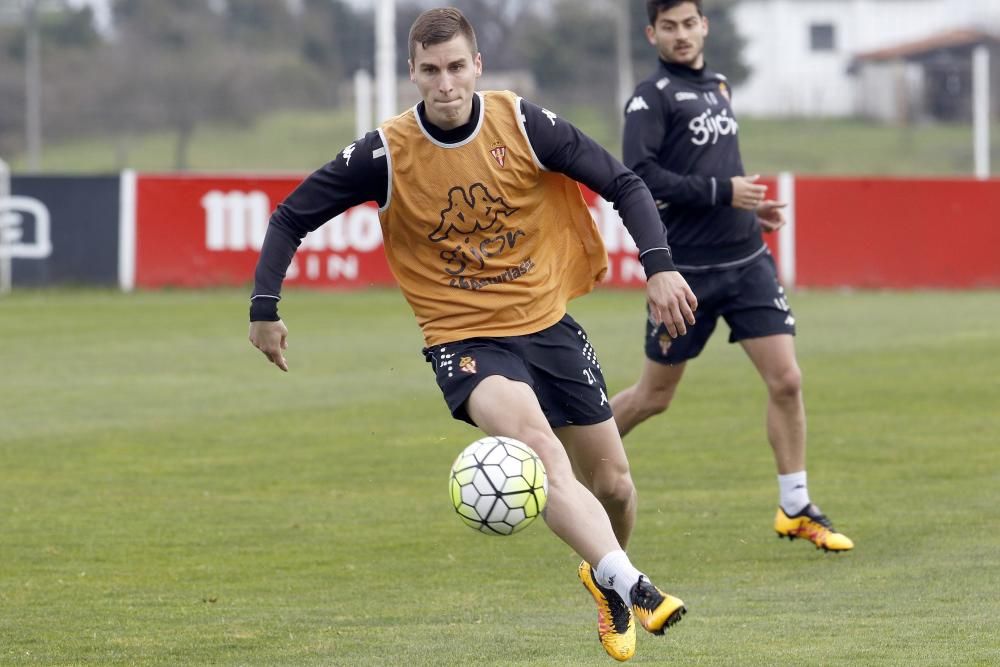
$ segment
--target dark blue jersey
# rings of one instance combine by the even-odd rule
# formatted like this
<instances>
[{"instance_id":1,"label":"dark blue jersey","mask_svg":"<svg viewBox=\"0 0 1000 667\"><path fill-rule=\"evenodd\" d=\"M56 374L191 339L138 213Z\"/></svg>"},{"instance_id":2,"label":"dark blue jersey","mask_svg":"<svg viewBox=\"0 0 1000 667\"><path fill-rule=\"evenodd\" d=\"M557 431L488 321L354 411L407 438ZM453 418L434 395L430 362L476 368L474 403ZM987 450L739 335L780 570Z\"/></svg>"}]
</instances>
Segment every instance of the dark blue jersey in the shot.
<instances>
[{"instance_id":1,"label":"dark blue jersey","mask_svg":"<svg viewBox=\"0 0 1000 667\"><path fill-rule=\"evenodd\" d=\"M668 230L675 262L679 269L706 269L733 265L749 259L762 250L763 242L760 225L753 212L732 207L732 177L745 175L738 144L738 126L730 102L730 88L724 77L706 69L696 70L660 60L657 70L638 85L626 107L623 152L623 162L645 181L657 203L661 218Z\"/></svg>"}]
</instances>

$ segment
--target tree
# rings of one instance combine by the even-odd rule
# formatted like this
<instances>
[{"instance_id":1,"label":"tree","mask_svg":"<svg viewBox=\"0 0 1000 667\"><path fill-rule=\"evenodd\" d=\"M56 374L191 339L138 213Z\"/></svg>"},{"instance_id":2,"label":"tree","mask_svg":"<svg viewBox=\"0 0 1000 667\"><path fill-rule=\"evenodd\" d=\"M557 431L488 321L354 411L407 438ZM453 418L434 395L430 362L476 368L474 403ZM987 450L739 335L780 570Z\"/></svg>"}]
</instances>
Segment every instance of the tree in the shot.
<instances>
[{"instance_id":1,"label":"tree","mask_svg":"<svg viewBox=\"0 0 1000 667\"><path fill-rule=\"evenodd\" d=\"M511 0L501 3L488 0L455 0L454 4L470 21L475 28L479 50L483 53L486 67L495 71L517 69L525 66L524 58L518 48L513 48L517 31L516 27L520 20L526 16L527 7L525 1Z\"/></svg>"},{"instance_id":2,"label":"tree","mask_svg":"<svg viewBox=\"0 0 1000 667\"><path fill-rule=\"evenodd\" d=\"M369 70L373 69L374 49L374 12L356 12L340 0L306 0L302 18L304 36L301 50L306 61L319 68L330 81L349 79L357 69L362 68Z\"/></svg>"},{"instance_id":3,"label":"tree","mask_svg":"<svg viewBox=\"0 0 1000 667\"><path fill-rule=\"evenodd\" d=\"M527 64L534 73L543 97L565 100L608 102L614 107L618 103L595 91L595 82L609 82L613 91L616 74L614 58L614 31L608 28L611 14L598 5L580 3L576 0L560 0L554 4L552 15L547 18L539 14L522 16L518 28L515 48L523 53Z\"/></svg>"},{"instance_id":4,"label":"tree","mask_svg":"<svg viewBox=\"0 0 1000 667\"><path fill-rule=\"evenodd\" d=\"M272 100L266 94L280 95L279 86L275 85L275 74L288 74L290 58L282 59L269 44L282 44L286 40L271 33L275 23L288 31L290 23L273 11L274 3L245 0L233 0L225 5L209 0L118 0L114 6L116 34L108 64L114 76L106 84L117 108L114 115L127 120L129 130L160 126L170 127L176 131L175 168L187 169L190 146L196 127L205 120L241 124L249 124Z\"/></svg>"},{"instance_id":5,"label":"tree","mask_svg":"<svg viewBox=\"0 0 1000 667\"><path fill-rule=\"evenodd\" d=\"M124 110L134 129L166 124L176 130L175 168L187 168L190 143L197 123L209 115L209 110L227 104L234 118L240 118L244 110L235 98L224 92L232 80L226 71L230 66L223 48L222 17L201 0L119 0L114 6L115 23L117 34L112 62L116 75L111 86L114 103Z\"/></svg>"},{"instance_id":6,"label":"tree","mask_svg":"<svg viewBox=\"0 0 1000 667\"><path fill-rule=\"evenodd\" d=\"M46 135L58 137L70 136L85 127L90 113L98 102L97 96L83 83L90 80L90 71L100 47L100 38L93 26L93 16L89 8L71 8L62 3L39 3L37 23L41 57L40 83L42 104L40 121ZM0 28L0 153L10 153L25 149L25 125L26 103L25 74L27 51L26 24L22 21L16 21ZM19 18L15 12L10 17Z\"/></svg>"}]
</instances>

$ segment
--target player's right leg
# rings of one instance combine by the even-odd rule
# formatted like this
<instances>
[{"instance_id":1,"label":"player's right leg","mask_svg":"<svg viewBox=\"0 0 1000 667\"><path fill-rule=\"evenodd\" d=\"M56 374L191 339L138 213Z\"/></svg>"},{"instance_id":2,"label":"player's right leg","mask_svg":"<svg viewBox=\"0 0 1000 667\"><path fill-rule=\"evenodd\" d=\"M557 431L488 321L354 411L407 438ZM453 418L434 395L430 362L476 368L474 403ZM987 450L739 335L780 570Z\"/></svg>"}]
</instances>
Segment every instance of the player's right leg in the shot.
<instances>
[{"instance_id":1,"label":"player's right leg","mask_svg":"<svg viewBox=\"0 0 1000 667\"><path fill-rule=\"evenodd\" d=\"M626 661L635 654L636 640L634 619L630 606L626 604L615 590L602 586L597 582L591 565L583 560L578 567L578 577L585 588L592 596L598 608L598 637L607 654L619 661Z\"/></svg>"},{"instance_id":2,"label":"player's right leg","mask_svg":"<svg viewBox=\"0 0 1000 667\"><path fill-rule=\"evenodd\" d=\"M595 496L576 479L569 457L550 425L532 388L533 378L516 349L524 346L524 336L515 341L494 339L472 339L424 349L425 356L432 365L446 401L454 417L475 425L488 435L512 437L529 445L543 461L547 472L548 494L544 517L551 530L588 562L596 563L611 551L621 551L606 512ZM598 418L610 422L610 411L606 405Z\"/></svg>"},{"instance_id":3,"label":"player's right leg","mask_svg":"<svg viewBox=\"0 0 1000 667\"><path fill-rule=\"evenodd\" d=\"M629 433L633 428L647 419L666 410L670 404L683 375L686 364L683 362L669 366L646 358L639 380L633 385L623 390L611 398L611 406L619 432L623 436Z\"/></svg>"},{"instance_id":4,"label":"player's right leg","mask_svg":"<svg viewBox=\"0 0 1000 667\"><path fill-rule=\"evenodd\" d=\"M606 554L620 549L606 512L596 497L576 479L568 455L545 418L536 396L529 385L498 375L492 375L481 380L468 398L466 409L473 422L488 435L508 436L524 442L534 449L545 465L549 489L544 517L551 530L588 562L599 562Z\"/></svg>"},{"instance_id":5,"label":"player's right leg","mask_svg":"<svg viewBox=\"0 0 1000 667\"><path fill-rule=\"evenodd\" d=\"M644 349L645 361L639 378L636 383L612 397L611 406L620 434L624 437L636 426L649 418L666 410L670 404L683 375L686 362L698 356L713 333L719 316L717 305L721 291L720 284L709 274L692 273L687 277L690 288L698 295L697 323L687 326L687 334L672 339L663 324L654 324L648 316L645 323Z\"/></svg>"},{"instance_id":6,"label":"player's right leg","mask_svg":"<svg viewBox=\"0 0 1000 667\"><path fill-rule=\"evenodd\" d=\"M588 563L597 563L594 580L607 589L613 589L622 599L628 602L646 630L658 634L678 620L685 610L680 600L657 591L631 563L619 544L607 514L600 502L575 476L569 457L547 421L535 394L527 384L498 375L482 378L470 395L465 407L469 416L488 435L509 436L524 442L533 448L545 464L549 487L544 517L549 528ZM612 427L613 421L609 419L597 425L606 430ZM659 595L649 596L650 589Z\"/></svg>"}]
</instances>

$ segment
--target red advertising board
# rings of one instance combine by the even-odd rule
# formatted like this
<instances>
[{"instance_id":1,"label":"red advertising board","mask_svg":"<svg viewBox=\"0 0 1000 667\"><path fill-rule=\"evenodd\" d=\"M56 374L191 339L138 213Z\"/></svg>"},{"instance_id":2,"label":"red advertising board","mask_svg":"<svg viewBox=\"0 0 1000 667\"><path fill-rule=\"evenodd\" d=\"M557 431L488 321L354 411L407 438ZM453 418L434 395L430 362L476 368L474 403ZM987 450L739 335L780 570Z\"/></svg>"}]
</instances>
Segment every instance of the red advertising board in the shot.
<instances>
[{"instance_id":1,"label":"red advertising board","mask_svg":"<svg viewBox=\"0 0 1000 667\"><path fill-rule=\"evenodd\" d=\"M816 287L838 287L917 288L922 287L975 288L1000 286L1000 182L995 180L818 178L796 177L796 247L797 285Z\"/></svg>"},{"instance_id":2,"label":"red advertising board","mask_svg":"<svg viewBox=\"0 0 1000 667\"><path fill-rule=\"evenodd\" d=\"M139 175L136 187L136 270L135 283L137 287L245 285L250 283L271 212L301 180L296 177L247 177ZM305 239L289 271L287 284L347 287L392 284L393 279L381 251L381 236L376 207L362 206L351 210L329 222Z\"/></svg>"},{"instance_id":3,"label":"red advertising board","mask_svg":"<svg viewBox=\"0 0 1000 667\"><path fill-rule=\"evenodd\" d=\"M779 192L775 179L763 179L771 199L791 199L794 231L780 248L777 233L764 236L779 263L794 272L794 285L807 287L966 288L1000 287L1000 227L995 220L1000 207L1000 181L796 177L787 181L786 192ZM299 177L279 176L138 175L136 186L135 237L135 287L249 285L271 211L299 183ZM344 289L395 284L383 254L377 211L374 204L350 209L305 238L288 272L287 285ZM604 239L610 259L606 284L616 287L641 287L645 282L634 244L611 205L585 189L583 193Z\"/></svg>"},{"instance_id":4,"label":"red advertising board","mask_svg":"<svg viewBox=\"0 0 1000 667\"><path fill-rule=\"evenodd\" d=\"M294 177L138 175L136 186L135 286L140 287L245 285L250 283L271 212L301 180ZM375 204L352 208L305 237L289 269L285 285L331 288L349 288L395 284L383 253L381 231ZM612 206L587 190L584 195L604 237L610 260L608 283L619 286L643 285L644 277L635 247Z\"/></svg>"}]
</instances>

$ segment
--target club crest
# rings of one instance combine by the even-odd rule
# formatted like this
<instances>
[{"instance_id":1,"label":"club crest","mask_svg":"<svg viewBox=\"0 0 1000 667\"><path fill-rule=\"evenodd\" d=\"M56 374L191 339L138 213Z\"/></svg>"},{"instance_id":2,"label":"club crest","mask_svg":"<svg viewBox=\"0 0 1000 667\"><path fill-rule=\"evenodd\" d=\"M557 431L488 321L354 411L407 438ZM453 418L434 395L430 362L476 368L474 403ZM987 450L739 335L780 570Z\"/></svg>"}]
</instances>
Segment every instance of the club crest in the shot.
<instances>
[{"instance_id":1,"label":"club crest","mask_svg":"<svg viewBox=\"0 0 1000 667\"><path fill-rule=\"evenodd\" d=\"M505 165L506 151L506 146L502 145L494 145L490 152L493 157L500 167L503 168Z\"/></svg>"},{"instance_id":2,"label":"club crest","mask_svg":"<svg viewBox=\"0 0 1000 667\"><path fill-rule=\"evenodd\" d=\"M658 341L662 355L666 356L670 347L671 347L672 341L671 337L666 333L660 333L658 337Z\"/></svg>"}]
</instances>

